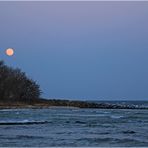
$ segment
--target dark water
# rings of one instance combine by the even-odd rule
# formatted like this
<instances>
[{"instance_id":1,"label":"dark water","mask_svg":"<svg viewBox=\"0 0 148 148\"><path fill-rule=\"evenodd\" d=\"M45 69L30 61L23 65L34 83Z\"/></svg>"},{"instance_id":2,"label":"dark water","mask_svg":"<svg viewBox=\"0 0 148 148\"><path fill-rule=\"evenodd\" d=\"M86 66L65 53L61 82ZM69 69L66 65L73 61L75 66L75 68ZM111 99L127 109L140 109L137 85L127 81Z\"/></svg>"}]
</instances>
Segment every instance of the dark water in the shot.
<instances>
[{"instance_id":1,"label":"dark water","mask_svg":"<svg viewBox=\"0 0 148 148\"><path fill-rule=\"evenodd\" d=\"M148 146L148 110L123 110L89 109L65 108L51 108L49 109L12 109L0 110L0 146L5 147L9 146L11 147L24 146L28 147L29 146L87 146L128 146L126 147L135 146Z\"/></svg>"}]
</instances>

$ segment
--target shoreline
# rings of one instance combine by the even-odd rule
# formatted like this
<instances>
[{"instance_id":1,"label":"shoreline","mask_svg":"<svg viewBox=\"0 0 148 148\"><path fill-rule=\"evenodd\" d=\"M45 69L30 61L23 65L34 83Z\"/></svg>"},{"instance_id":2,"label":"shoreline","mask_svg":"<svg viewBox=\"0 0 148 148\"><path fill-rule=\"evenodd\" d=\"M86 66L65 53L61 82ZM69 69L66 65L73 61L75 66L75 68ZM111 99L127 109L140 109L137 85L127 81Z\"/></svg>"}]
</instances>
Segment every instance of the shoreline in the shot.
<instances>
[{"instance_id":1,"label":"shoreline","mask_svg":"<svg viewBox=\"0 0 148 148\"><path fill-rule=\"evenodd\" d=\"M50 100L44 99L32 99L34 100L30 100L30 102L26 101L28 102L15 101L11 102L0 102L0 109L38 109L55 108L78 108L78 109L82 108L99 109L148 109L148 107L145 107L133 105L128 104L124 105L122 104L104 103L94 103L86 101L79 101L67 100L49 99Z\"/></svg>"}]
</instances>

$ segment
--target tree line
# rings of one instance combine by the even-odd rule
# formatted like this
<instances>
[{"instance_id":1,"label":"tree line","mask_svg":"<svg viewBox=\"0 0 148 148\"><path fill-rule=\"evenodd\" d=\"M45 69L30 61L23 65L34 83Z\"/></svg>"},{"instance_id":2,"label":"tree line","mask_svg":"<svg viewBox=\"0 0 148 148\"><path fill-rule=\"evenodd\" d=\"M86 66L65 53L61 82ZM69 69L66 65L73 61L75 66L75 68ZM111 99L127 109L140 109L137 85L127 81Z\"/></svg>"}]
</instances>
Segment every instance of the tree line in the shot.
<instances>
[{"instance_id":1,"label":"tree line","mask_svg":"<svg viewBox=\"0 0 148 148\"><path fill-rule=\"evenodd\" d=\"M35 81L31 79L26 76L25 72L22 72L21 69L17 68L15 68L15 69L6 65L5 64L3 61L0 61L0 101L23 101L25 102L30 101L35 99L39 99L39 98L41 94L40 86Z\"/></svg>"}]
</instances>

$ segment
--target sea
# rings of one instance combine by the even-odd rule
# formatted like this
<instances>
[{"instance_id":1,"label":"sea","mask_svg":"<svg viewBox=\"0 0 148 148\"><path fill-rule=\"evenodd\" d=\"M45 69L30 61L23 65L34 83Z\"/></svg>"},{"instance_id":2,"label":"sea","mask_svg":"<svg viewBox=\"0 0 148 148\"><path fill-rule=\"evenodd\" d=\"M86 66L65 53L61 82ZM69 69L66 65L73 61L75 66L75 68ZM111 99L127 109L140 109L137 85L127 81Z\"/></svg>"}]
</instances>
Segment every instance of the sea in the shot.
<instances>
[{"instance_id":1,"label":"sea","mask_svg":"<svg viewBox=\"0 0 148 148\"><path fill-rule=\"evenodd\" d=\"M91 109L84 109L69 107L52 107L44 109L0 109L0 147L148 147L148 109ZM148 106L148 101L142 102L143 101L135 102L121 102L123 101L118 102L114 101L108 103L127 103Z\"/></svg>"}]
</instances>

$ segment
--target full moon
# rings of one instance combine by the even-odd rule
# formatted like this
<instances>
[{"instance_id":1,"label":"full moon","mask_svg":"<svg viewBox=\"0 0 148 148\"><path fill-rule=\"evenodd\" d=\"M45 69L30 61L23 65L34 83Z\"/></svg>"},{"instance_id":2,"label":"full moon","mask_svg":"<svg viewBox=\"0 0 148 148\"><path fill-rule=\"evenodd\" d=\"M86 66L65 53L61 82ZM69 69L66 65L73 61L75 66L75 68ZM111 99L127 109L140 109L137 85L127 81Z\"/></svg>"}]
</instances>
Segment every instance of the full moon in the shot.
<instances>
[{"instance_id":1,"label":"full moon","mask_svg":"<svg viewBox=\"0 0 148 148\"><path fill-rule=\"evenodd\" d=\"M7 49L6 50L6 55L11 56L14 54L14 49L13 48L9 48Z\"/></svg>"}]
</instances>

